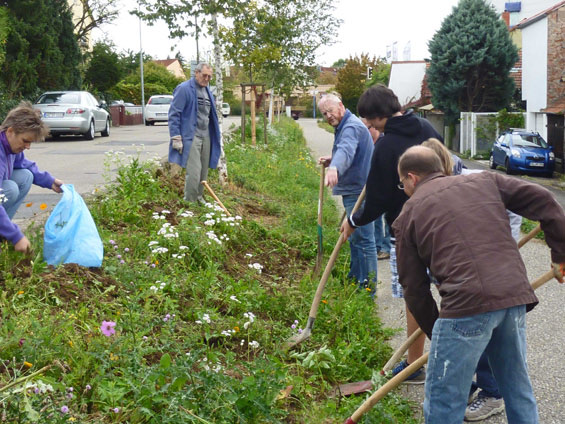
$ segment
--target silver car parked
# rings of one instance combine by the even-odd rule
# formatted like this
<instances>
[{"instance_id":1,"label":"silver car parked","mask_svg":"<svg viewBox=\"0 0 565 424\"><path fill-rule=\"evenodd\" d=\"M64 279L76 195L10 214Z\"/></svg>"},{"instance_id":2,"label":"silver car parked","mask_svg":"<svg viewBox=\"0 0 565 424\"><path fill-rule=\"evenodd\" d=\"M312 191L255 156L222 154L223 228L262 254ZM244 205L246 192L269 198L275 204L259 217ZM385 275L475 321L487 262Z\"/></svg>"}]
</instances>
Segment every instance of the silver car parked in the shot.
<instances>
[{"instance_id":1,"label":"silver car parked","mask_svg":"<svg viewBox=\"0 0 565 424\"><path fill-rule=\"evenodd\" d=\"M102 136L110 136L110 114L102 107L104 103L100 103L91 93L84 91L50 91L41 95L33 107L41 111L43 121L49 126L51 135L56 136L66 134L82 135L88 140L94 139L95 133L100 132Z\"/></svg>"}]
</instances>

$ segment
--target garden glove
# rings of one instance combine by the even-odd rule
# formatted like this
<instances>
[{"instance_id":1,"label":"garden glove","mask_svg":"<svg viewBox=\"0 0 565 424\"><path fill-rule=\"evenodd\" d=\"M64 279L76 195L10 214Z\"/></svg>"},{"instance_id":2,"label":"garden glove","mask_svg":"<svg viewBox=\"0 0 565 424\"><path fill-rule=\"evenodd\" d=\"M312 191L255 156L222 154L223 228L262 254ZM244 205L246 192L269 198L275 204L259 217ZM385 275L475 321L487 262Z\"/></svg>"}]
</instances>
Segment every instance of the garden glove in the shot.
<instances>
[{"instance_id":1,"label":"garden glove","mask_svg":"<svg viewBox=\"0 0 565 424\"><path fill-rule=\"evenodd\" d=\"M565 263L553 263L553 268L555 273L555 277L560 283L564 283L565 269Z\"/></svg>"},{"instance_id":2,"label":"garden glove","mask_svg":"<svg viewBox=\"0 0 565 424\"><path fill-rule=\"evenodd\" d=\"M183 147L182 136L178 135L177 136L173 136L171 139L172 144L172 148L178 151L180 155L181 154L182 154Z\"/></svg>"}]
</instances>

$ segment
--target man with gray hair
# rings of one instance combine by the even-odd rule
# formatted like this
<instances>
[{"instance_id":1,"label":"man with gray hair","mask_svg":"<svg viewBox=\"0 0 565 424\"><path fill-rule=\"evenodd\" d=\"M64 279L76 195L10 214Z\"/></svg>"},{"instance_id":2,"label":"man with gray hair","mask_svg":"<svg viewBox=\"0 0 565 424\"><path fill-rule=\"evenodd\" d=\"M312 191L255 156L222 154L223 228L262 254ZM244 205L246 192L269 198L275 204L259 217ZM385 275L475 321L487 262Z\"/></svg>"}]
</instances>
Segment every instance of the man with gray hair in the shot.
<instances>
[{"instance_id":1,"label":"man with gray hair","mask_svg":"<svg viewBox=\"0 0 565 424\"><path fill-rule=\"evenodd\" d=\"M212 67L206 63L199 63L196 68L194 77L178 85L173 92L173 99L169 110L168 121L170 137L169 156L169 162L177 164L186 169L186 175L184 193L184 200L192 202L203 202L203 187L200 181L207 180L208 168L216 168L221 154L220 132L214 98L208 86L212 76Z\"/></svg>"},{"instance_id":2,"label":"man with gray hair","mask_svg":"<svg viewBox=\"0 0 565 424\"><path fill-rule=\"evenodd\" d=\"M329 124L336 128L331 156L324 156L319 158L319 163L327 168L325 179L326 186L332 187L334 195L341 195L344 208L349 216L364 186L369 172L371 159L373 151L373 141L367 128L360 119L347 110L339 98L332 94L327 94L321 98L318 106L321 113ZM359 228L349 240L351 253L349 278L356 279L360 287L370 286L371 291L374 295L374 284L369 284L369 279L374 282L377 276L377 256L374 235L374 223L370 223Z\"/></svg>"}]
</instances>

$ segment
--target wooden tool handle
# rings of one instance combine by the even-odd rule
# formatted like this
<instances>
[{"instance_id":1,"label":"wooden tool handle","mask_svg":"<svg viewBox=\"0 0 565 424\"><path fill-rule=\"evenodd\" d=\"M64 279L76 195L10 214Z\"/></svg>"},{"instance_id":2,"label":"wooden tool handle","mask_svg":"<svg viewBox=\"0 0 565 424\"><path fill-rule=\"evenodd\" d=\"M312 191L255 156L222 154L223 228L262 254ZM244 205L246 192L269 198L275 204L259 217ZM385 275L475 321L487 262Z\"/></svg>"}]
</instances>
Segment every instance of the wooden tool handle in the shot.
<instances>
[{"instance_id":1,"label":"wooden tool handle","mask_svg":"<svg viewBox=\"0 0 565 424\"><path fill-rule=\"evenodd\" d=\"M219 199L214 192L210 186L208 185L207 181L204 180L200 182L202 183L215 200L226 213L227 215L231 217L231 215L227 209Z\"/></svg>"},{"instance_id":2,"label":"wooden tool handle","mask_svg":"<svg viewBox=\"0 0 565 424\"><path fill-rule=\"evenodd\" d=\"M326 266L316 291L310 311L309 318L316 318L317 312L325 286L330 275L338 255L341 247L344 243L344 238L342 233L340 236L335 246L328 262ZM363 190L359 196L355 205L353 209L352 213L355 213L360 206L364 199L366 191L364 187Z\"/></svg>"},{"instance_id":3,"label":"wooden tool handle","mask_svg":"<svg viewBox=\"0 0 565 424\"><path fill-rule=\"evenodd\" d=\"M541 232L541 225L539 224L522 238L519 240L518 244L518 248L520 248L530 240L535 237L535 236Z\"/></svg>"}]
</instances>

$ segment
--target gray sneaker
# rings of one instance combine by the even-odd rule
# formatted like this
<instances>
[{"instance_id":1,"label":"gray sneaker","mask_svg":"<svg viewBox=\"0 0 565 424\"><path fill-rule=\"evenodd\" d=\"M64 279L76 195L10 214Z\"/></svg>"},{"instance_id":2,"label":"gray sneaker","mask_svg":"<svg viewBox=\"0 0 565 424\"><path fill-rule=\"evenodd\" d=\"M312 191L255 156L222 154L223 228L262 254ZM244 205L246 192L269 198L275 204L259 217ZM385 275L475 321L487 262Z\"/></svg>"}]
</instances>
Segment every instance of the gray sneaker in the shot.
<instances>
[{"instance_id":1,"label":"gray sneaker","mask_svg":"<svg viewBox=\"0 0 565 424\"><path fill-rule=\"evenodd\" d=\"M471 404L467 406L465 414L464 420L468 422L476 421L480 421L485 419L493 415L503 412L505 408L504 402L502 398L498 399L493 397L478 396Z\"/></svg>"}]
</instances>

